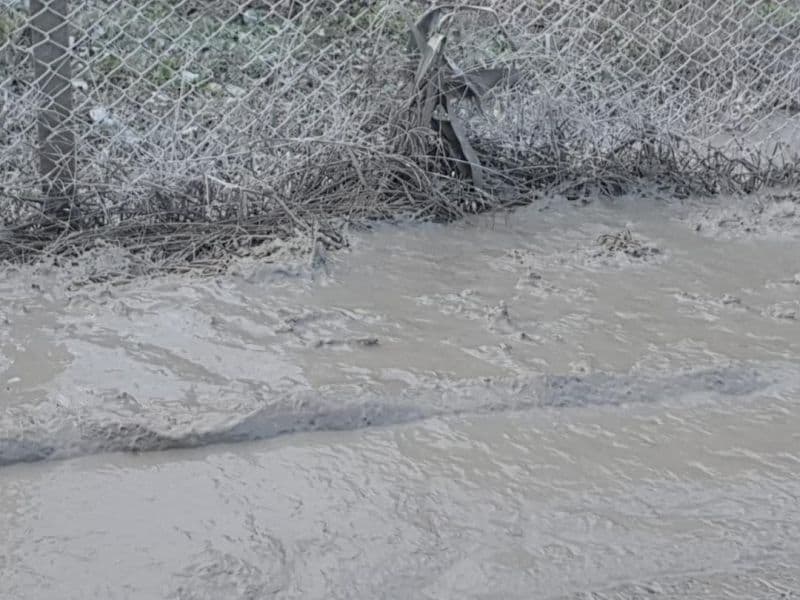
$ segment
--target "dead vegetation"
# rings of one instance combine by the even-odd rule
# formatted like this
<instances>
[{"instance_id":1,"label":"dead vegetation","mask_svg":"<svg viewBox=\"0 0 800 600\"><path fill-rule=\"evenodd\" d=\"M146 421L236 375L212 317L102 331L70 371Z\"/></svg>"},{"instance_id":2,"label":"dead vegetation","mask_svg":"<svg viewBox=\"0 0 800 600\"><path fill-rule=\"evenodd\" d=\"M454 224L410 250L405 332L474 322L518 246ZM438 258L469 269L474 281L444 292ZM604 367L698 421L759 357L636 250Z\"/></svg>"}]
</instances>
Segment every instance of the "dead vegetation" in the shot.
<instances>
[{"instance_id":1,"label":"dead vegetation","mask_svg":"<svg viewBox=\"0 0 800 600\"><path fill-rule=\"evenodd\" d=\"M597 242L599 255L608 256L608 257L623 254L631 258L639 259L657 255L661 253L659 249L640 240L634 237L630 230L627 228L617 233L609 234L604 234L598 237Z\"/></svg>"},{"instance_id":2,"label":"dead vegetation","mask_svg":"<svg viewBox=\"0 0 800 600\"><path fill-rule=\"evenodd\" d=\"M622 193L644 180L679 194L753 191L767 186L797 182L800 167L797 150L771 136L767 145L751 141L755 129L774 117L778 126L800 131L796 102L800 89L800 18L787 7L772 12L741 1L729 10L715 2L661 3L654 11L624 2L489 2L474 6L451 4L420 11L412 22L396 2L342 2L326 13L316 1L300 4L300 13L281 15L276 9L232 11L224 4L191 20L193 35L178 35L192 1L179 2L176 9L153 0L135 9L128 28L157 26L153 46L172 44L168 57L153 66L119 39L120 17L104 2L88 3L83 12L97 22L79 27L75 125L82 133L77 159L79 175L71 213L44 218L30 135L35 118L35 91L18 54L26 41L12 32L0 46L0 164L0 205L4 223L0 233L0 260L31 261L45 255L69 257L104 244L121 245L157 269L222 268L230 257L267 252L271 241L304 236L310 248L344 246L347 228L366 227L375 220L452 220L470 212L502 209L532 201L538 191L562 193L571 198ZM749 27L750 38L736 37L739 26Z\"/></svg>"}]
</instances>

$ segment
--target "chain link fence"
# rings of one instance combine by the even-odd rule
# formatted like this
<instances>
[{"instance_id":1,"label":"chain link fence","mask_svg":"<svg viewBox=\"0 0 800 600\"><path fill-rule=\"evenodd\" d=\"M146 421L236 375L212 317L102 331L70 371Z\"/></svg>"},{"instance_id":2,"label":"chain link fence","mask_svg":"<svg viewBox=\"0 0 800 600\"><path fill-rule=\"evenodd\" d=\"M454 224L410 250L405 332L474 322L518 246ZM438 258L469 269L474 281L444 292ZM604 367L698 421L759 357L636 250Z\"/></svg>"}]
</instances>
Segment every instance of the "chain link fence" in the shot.
<instances>
[{"instance_id":1,"label":"chain link fence","mask_svg":"<svg viewBox=\"0 0 800 600\"><path fill-rule=\"evenodd\" d=\"M408 27L429 9L428 3L379 0L0 0L0 206L6 231L0 237L0 255L32 255L53 246L52 223L78 223L80 231L56 238L86 245L112 239L159 256L212 259L301 232L332 246L341 243L341 224L396 217L449 218L468 211L529 201L536 189L556 189L569 195L624 192L635 182L652 181L680 193L754 190L763 186L797 182L800 165L800 0L504 0L448 5L418 23L423 45L415 47ZM444 91L420 102L420 93L444 86L447 78L451 108L442 116ZM459 161L483 170L457 169Z\"/></svg>"}]
</instances>

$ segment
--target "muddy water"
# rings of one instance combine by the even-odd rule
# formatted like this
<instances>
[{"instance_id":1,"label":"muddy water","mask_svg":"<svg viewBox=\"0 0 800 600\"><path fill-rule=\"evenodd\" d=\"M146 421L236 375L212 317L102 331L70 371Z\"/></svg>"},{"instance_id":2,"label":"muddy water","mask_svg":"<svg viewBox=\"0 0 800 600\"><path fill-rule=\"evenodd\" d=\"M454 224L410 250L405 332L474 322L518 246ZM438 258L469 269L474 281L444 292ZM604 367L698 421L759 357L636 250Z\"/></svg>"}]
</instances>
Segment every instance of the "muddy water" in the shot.
<instances>
[{"instance_id":1,"label":"muddy water","mask_svg":"<svg viewBox=\"0 0 800 600\"><path fill-rule=\"evenodd\" d=\"M0 378L3 407L0 422L0 598L729 598L788 598L800 595L800 302L800 201L789 192L756 198L690 202L630 198L581 206L552 198L527 209L447 226L387 227L354 238L352 250L327 257L313 268L296 262L278 266L243 260L225 276L204 280L175 276L126 284L79 284L97 269L125 268L125 257L108 252L70 271L39 268L9 271L0 286Z\"/></svg>"}]
</instances>

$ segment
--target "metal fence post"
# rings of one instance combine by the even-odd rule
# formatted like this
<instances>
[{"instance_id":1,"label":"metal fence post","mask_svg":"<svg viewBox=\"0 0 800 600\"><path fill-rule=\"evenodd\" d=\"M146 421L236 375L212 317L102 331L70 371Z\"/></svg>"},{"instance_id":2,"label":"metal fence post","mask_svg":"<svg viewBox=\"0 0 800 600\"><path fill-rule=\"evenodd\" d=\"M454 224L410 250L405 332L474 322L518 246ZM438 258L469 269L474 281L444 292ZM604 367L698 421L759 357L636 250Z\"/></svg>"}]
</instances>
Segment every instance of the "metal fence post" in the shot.
<instances>
[{"instance_id":1,"label":"metal fence post","mask_svg":"<svg viewBox=\"0 0 800 600\"><path fill-rule=\"evenodd\" d=\"M73 108L71 65L70 30L68 19L68 0L30 0L29 13L35 77L41 100L38 116L38 137L39 169L45 196L43 212L47 217L67 217L74 202L75 186L75 139L71 119Z\"/></svg>"}]
</instances>

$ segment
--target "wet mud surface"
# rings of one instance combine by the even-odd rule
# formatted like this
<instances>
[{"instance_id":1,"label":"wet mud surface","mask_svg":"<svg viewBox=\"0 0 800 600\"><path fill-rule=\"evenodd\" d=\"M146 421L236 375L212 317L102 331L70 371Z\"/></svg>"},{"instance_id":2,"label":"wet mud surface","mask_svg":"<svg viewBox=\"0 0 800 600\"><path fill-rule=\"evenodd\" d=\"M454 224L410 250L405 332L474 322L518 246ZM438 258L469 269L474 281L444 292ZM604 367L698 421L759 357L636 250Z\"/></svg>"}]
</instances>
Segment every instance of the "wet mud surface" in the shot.
<instances>
[{"instance_id":1,"label":"wet mud surface","mask_svg":"<svg viewBox=\"0 0 800 600\"><path fill-rule=\"evenodd\" d=\"M675 201L633 197L581 206L555 198L516 212L444 226L384 227L354 239L351 250L326 257L325 268L241 261L228 275L208 279L173 276L127 283L81 283L97 267L7 269L0 283L0 525L8 542L0 553L0 598L10 598L645 598L787 598L798 597L800 483L800 211L796 194L782 190L757 197ZM101 257L105 270L124 258L110 253Z\"/></svg>"}]
</instances>

